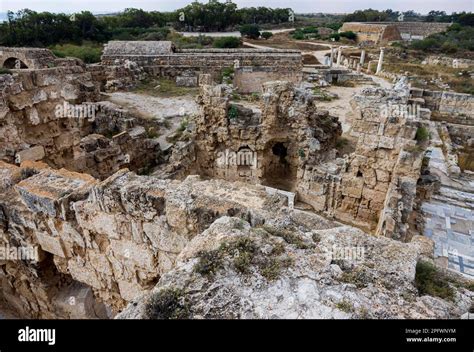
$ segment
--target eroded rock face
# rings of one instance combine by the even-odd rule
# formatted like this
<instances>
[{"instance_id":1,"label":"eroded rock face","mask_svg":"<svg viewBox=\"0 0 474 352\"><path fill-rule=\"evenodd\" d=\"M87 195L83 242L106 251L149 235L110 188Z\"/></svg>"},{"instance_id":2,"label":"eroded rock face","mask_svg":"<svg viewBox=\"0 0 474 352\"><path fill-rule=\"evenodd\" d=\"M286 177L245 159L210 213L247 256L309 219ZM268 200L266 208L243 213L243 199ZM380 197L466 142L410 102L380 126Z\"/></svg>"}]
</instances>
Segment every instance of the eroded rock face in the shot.
<instances>
[{"instance_id":1,"label":"eroded rock face","mask_svg":"<svg viewBox=\"0 0 474 352\"><path fill-rule=\"evenodd\" d=\"M315 230L310 222L302 222L299 213L283 213L276 214L264 227L254 227L238 218L221 217L212 224L209 229L195 237L180 254L175 268L162 277L153 291L134 301L117 318L261 318L266 319L303 318L448 318L459 317L470 305L473 293L464 289L457 292L455 303L427 296L418 297L414 283L416 262L432 245L424 238L419 236L411 243L407 244L381 237L372 237L355 228L344 226ZM338 251L359 246L366 249L357 261L336 260Z\"/></svg>"},{"instance_id":2,"label":"eroded rock face","mask_svg":"<svg viewBox=\"0 0 474 352\"><path fill-rule=\"evenodd\" d=\"M0 201L2 226L0 228L4 243L13 246L36 247L51 260L56 271L69 278L71 282L77 281L92 289L96 297L103 301L116 313L129 301L153 287L160 276L173 268L178 255L195 235L203 231L216 219L223 215L241 216L254 223L261 222L273 207L282 205L288 200L277 195L267 195L263 187L229 183L222 181L202 181L197 177L189 177L183 182L136 175L123 169L101 183L88 175L63 170L54 170L41 163L28 162L20 167L4 163L0 164L3 177ZM32 308L32 312L26 316L37 316L41 314L55 314L53 308L44 313ZM9 281L12 290L23 296L22 288ZM31 265L42 265L45 255L39 255ZM15 266L15 261L8 261L4 264ZM56 307L52 300L49 307ZM28 298L24 304L31 304Z\"/></svg>"}]
</instances>

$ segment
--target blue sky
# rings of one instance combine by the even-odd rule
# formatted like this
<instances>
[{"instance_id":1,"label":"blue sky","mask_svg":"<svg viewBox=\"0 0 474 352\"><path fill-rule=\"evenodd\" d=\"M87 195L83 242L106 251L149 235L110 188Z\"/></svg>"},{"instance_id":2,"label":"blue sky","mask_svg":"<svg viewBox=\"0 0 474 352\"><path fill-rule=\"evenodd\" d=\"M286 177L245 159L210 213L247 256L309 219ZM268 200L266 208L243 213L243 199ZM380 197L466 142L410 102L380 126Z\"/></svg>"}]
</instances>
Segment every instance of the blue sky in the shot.
<instances>
[{"instance_id":1,"label":"blue sky","mask_svg":"<svg viewBox=\"0 0 474 352\"><path fill-rule=\"evenodd\" d=\"M474 0L358 0L328 0L324 1L312 0L233 0L241 7L257 6L280 7L291 7L297 12L318 12L341 13L352 12L358 9L372 8L381 10L389 8L400 11L413 10L424 14L433 9L449 12L474 11ZM0 0L0 12L27 8L38 11L67 12L72 12L84 10L89 10L95 13L104 13L118 11L128 7L140 8L147 10L169 11L183 6L191 2L191 0L72 0L68 1L48 0Z\"/></svg>"}]
</instances>

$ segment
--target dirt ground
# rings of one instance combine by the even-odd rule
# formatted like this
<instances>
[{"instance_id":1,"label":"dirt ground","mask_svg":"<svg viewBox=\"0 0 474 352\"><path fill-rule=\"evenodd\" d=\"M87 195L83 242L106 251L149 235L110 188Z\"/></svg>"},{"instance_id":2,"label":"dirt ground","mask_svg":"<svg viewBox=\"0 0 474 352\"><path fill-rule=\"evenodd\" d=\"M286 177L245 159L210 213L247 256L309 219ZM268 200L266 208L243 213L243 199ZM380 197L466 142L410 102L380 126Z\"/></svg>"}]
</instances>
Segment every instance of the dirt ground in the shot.
<instances>
[{"instance_id":1,"label":"dirt ground","mask_svg":"<svg viewBox=\"0 0 474 352\"><path fill-rule=\"evenodd\" d=\"M156 97L148 95L129 92L116 92L108 94L109 100L114 103L128 109L132 112L146 118L157 119L162 123L162 129L160 129L158 139L163 150L171 144L165 140L172 133L179 127L180 123L184 117L196 114L198 111L198 106L195 101L195 96L191 95L187 95L176 97Z\"/></svg>"}]
</instances>

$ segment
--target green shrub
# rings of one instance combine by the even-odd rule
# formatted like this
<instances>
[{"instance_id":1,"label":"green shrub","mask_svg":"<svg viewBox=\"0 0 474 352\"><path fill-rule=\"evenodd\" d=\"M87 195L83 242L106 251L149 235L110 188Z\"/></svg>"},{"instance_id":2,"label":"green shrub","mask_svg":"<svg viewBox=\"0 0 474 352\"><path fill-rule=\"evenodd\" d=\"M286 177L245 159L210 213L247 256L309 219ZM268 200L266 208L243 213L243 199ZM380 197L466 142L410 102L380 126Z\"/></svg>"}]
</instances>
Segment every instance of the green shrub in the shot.
<instances>
[{"instance_id":1,"label":"green shrub","mask_svg":"<svg viewBox=\"0 0 474 352\"><path fill-rule=\"evenodd\" d=\"M340 302L339 301L336 305L336 308L344 312L349 313L354 312L354 308L351 302L347 301L348 300L344 300Z\"/></svg>"},{"instance_id":2,"label":"green shrub","mask_svg":"<svg viewBox=\"0 0 474 352\"><path fill-rule=\"evenodd\" d=\"M444 53L448 53L446 54L453 53L457 52L458 48L457 45L451 42L445 42L441 47L441 49L440 50Z\"/></svg>"},{"instance_id":3,"label":"green shrub","mask_svg":"<svg viewBox=\"0 0 474 352\"><path fill-rule=\"evenodd\" d=\"M213 46L216 48L238 48L241 44L240 38L229 36L227 37L221 37L214 40L214 42Z\"/></svg>"},{"instance_id":4,"label":"green shrub","mask_svg":"<svg viewBox=\"0 0 474 352\"><path fill-rule=\"evenodd\" d=\"M228 111L228 118L230 119L234 119L238 117L238 111L236 107L232 105L232 107L231 105Z\"/></svg>"},{"instance_id":5,"label":"green shrub","mask_svg":"<svg viewBox=\"0 0 474 352\"><path fill-rule=\"evenodd\" d=\"M299 149L298 152L299 157L303 159L304 158L306 157L305 151L303 149Z\"/></svg>"},{"instance_id":6,"label":"green shrub","mask_svg":"<svg viewBox=\"0 0 474 352\"><path fill-rule=\"evenodd\" d=\"M440 44L439 43L436 39L432 38L426 38L422 40L416 40L412 42L411 47L412 49L419 50L426 50L434 48L438 48Z\"/></svg>"},{"instance_id":7,"label":"green shrub","mask_svg":"<svg viewBox=\"0 0 474 352\"><path fill-rule=\"evenodd\" d=\"M419 142L423 142L428 140L429 138L429 132L427 128L423 127L419 127L416 132L415 139Z\"/></svg>"},{"instance_id":8,"label":"green shrub","mask_svg":"<svg viewBox=\"0 0 474 352\"><path fill-rule=\"evenodd\" d=\"M302 32L306 34L314 34L318 33L318 28L314 26L308 26L310 27L306 27L302 29Z\"/></svg>"},{"instance_id":9,"label":"green shrub","mask_svg":"<svg viewBox=\"0 0 474 352\"><path fill-rule=\"evenodd\" d=\"M339 150L344 148L349 142L347 138L343 137L339 137L336 142L336 149L338 149Z\"/></svg>"},{"instance_id":10,"label":"green shrub","mask_svg":"<svg viewBox=\"0 0 474 352\"><path fill-rule=\"evenodd\" d=\"M273 33L265 31L266 32L264 32L260 35L266 40L267 40L273 36Z\"/></svg>"},{"instance_id":11,"label":"green shrub","mask_svg":"<svg viewBox=\"0 0 474 352\"><path fill-rule=\"evenodd\" d=\"M11 74L11 70L10 70L6 68L0 68L0 74Z\"/></svg>"},{"instance_id":12,"label":"green shrub","mask_svg":"<svg viewBox=\"0 0 474 352\"><path fill-rule=\"evenodd\" d=\"M235 71L233 67L226 67L221 70L220 79L221 83L226 83L230 84L232 82L233 76Z\"/></svg>"},{"instance_id":13,"label":"green shrub","mask_svg":"<svg viewBox=\"0 0 474 352\"><path fill-rule=\"evenodd\" d=\"M242 36L252 39L258 39L260 36L260 30L258 26L256 25L250 24L246 24L240 27L240 32Z\"/></svg>"},{"instance_id":14,"label":"green shrub","mask_svg":"<svg viewBox=\"0 0 474 352\"><path fill-rule=\"evenodd\" d=\"M351 40L355 40L357 36L356 33L355 33L351 31L345 31L347 32L343 32L339 33L340 37L344 37Z\"/></svg>"},{"instance_id":15,"label":"green shrub","mask_svg":"<svg viewBox=\"0 0 474 352\"><path fill-rule=\"evenodd\" d=\"M445 275L441 272L434 265L429 262L425 261L419 261L416 266L415 285L418 291L419 295L426 295L438 297L445 299L452 300L454 299L454 291L449 284L447 279Z\"/></svg>"},{"instance_id":16,"label":"green shrub","mask_svg":"<svg viewBox=\"0 0 474 352\"><path fill-rule=\"evenodd\" d=\"M58 57L73 57L78 58L87 63L95 63L100 62L102 53L102 45L89 43L85 43L82 45L68 44L56 45L51 48L52 52Z\"/></svg>"},{"instance_id":17,"label":"green shrub","mask_svg":"<svg viewBox=\"0 0 474 352\"><path fill-rule=\"evenodd\" d=\"M167 28L158 28L157 30L141 35L139 39L141 40L150 41L161 41L166 40L169 34L170 34L170 30Z\"/></svg>"},{"instance_id":18,"label":"green shrub","mask_svg":"<svg viewBox=\"0 0 474 352\"><path fill-rule=\"evenodd\" d=\"M185 319L190 318L190 313L188 305L185 301L183 291L178 289L166 288L153 295L150 299L145 308L146 314L149 319Z\"/></svg>"},{"instance_id":19,"label":"green shrub","mask_svg":"<svg viewBox=\"0 0 474 352\"><path fill-rule=\"evenodd\" d=\"M300 30L297 30L293 32L292 37L293 39L298 40L304 40L305 38L305 37L304 33Z\"/></svg>"},{"instance_id":20,"label":"green shrub","mask_svg":"<svg viewBox=\"0 0 474 352\"><path fill-rule=\"evenodd\" d=\"M339 41L340 39L340 34L338 33L334 33L329 36L329 38L336 40L334 41Z\"/></svg>"}]
</instances>

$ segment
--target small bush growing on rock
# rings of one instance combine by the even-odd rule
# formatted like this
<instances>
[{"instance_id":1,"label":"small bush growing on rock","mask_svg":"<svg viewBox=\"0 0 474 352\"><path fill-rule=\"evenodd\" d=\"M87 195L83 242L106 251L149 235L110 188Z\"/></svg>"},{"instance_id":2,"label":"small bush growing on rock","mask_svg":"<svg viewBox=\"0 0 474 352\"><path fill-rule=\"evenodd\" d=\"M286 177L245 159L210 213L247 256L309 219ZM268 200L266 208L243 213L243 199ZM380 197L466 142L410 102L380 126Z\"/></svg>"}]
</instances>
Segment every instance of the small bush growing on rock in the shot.
<instances>
[{"instance_id":1,"label":"small bush growing on rock","mask_svg":"<svg viewBox=\"0 0 474 352\"><path fill-rule=\"evenodd\" d=\"M194 271L204 276L211 276L216 274L218 270L223 267L221 255L218 250L212 250L210 251L202 251L198 253L199 261L194 267Z\"/></svg>"},{"instance_id":2,"label":"small bush growing on rock","mask_svg":"<svg viewBox=\"0 0 474 352\"><path fill-rule=\"evenodd\" d=\"M415 137L416 141L421 142L427 141L429 138L429 131L424 127L419 127L416 132L416 133Z\"/></svg>"},{"instance_id":3,"label":"small bush growing on rock","mask_svg":"<svg viewBox=\"0 0 474 352\"><path fill-rule=\"evenodd\" d=\"M145 309L147 317L150 319L185 319L190 318L190 313L188 304L185 302L185 298L182 290L169 288L160 291L151 297Z\"/></svg>"},{"instance_id":4,"label":"small bush growing on rock","mask_svg":"<svg viewBox=\"0 0 474 352\"><path fill-rule=\"evenodd\" d=\"M265 277L267 280L271 281L275 280L279 277L281 269L281 265L280 262L273 258L268 258L270 259L265 260L262 265L260 271L261 275Z\"/></svg>"},{"instance_id":5,"label":"small bush growing on rock","mask_svg":"<svg viewBox=\"0 0 474 352\"><path fill-rule=\"evenodd\" d=\"M273 36L273 33L265 31L265 33L264 31L261 35L263 39L264 38L266 40L267 40Z\"/></svg>"},{"instance_id":6,"label":"small bush growing on rock","mask_svg":"<svg viewBox=\"0 0 474 352\"><path fill-rule=\"evenodd\" d=\"M347 138L343 137L339 137L336 142L336 149L338 149L339 150L344 148L349 142Z\"/></svg>"},{"instance_id":7,"label":"small bush growing on rock","mask_svg":"<svg viewBox=\"0 0 474 352\"><path fill-rule=\"evenodd\" d=\"M336 304L336 308L344 312L348 313L352 313L354 310L353 304L346 300L342 300L344 301L339 302Z\"/></svg>"},{"instance_id":8,"label":"small bush growing on rock","mask_svg":"<svg viewBox=\"0 0 474 352\"><path fill-rule=\"evenodd\" d=\"M273 235L274 236L281 237L286 243L294 245L299 249L307 249L311 247L309 244L305 243L305 241L299 236L286 229L278 229L271 226L264 226L264 230Z\"/></svg>"},{"instance_id":9,"label":"small bush growing on rock","mask_svg":"<svg viewBox=\"0 0 474 352\"><path fill-rule=\"evenodd\" d=\"M231 106L228 111L228 118L230 119L234 119L238 117L238 111L236 107L235 106Z\"/></svg>"},{"instance_id":10,"label":"small bush growing on rock","mask_svg":"<svg viewBox=\"0 0 474 352\"><path fill-rule=\"evenodd\" d=\"M152 127L151 127L147 129L147 138L152 139L157 138L159 137L159 133Z\"/></svg>"},{"instance_id":11,"label":"small bush growing on rock","mask_svg":"<svg viewBox=\"0 0 474 352\"><path fill-rule=\"evenodd\" d=\"M231 84L233 79L234 73L235 71L233 67L225 67L227 68L223 68L220 75L220 79L221 83L230 84Z\"/></svg>"},{"instance_id":12,"label":"small bush growing on rock","mask_svg":"<svg viewBox=\"0 0 474 352\"><path fill-rule=\"evenodd\" d=\"M425 261L419 261L416 266L415 285L418 291L419 295L428 295L450 300L454 300L454 291L449 284L448 279L435 265L429 262Z\"/></svg>"},{"instance_id":13,"label":"small bush growing on rock","mask_svg":"<svg viewBox=\"0 0 474 352\"><path fill-rule=\"evenodd\" d=\"M22 180L26 179L33 176L39 172L32 168L22 168L21 171L20 176Z\"/></svg>"},{"instance_id":14,"label":"small bush growing on rock","mask_svg":"<svg viewBox=\"0 0 474 352\"><path fill-rule=\"evenodd\" d=\"M299 157L302 159L304 159L306 156L305 151L303 149L299 149L298 152Z\"/></svg>"},{"instance_id":15,"label":"small bush growing on rock","mask_svg":"<svg viewBox=\"0 0 474 352\"><path fill-rule=\"evenodd\" d=\"M253 266L263 277L270 281L277 279L280 275L283 269L289 267L292 263L290 258L280 256L285 253L285 247L280 243L274 244L270 254L263 254L258 248L252 239L245 237L241 237L234 241L223 243L217 250L203 251L198 254L199 258L199 262L194 266L194 271L202 275L211 277L224 267L224 263L228 260L236 271L241 274L250 274Z\"/></svg>"},{"instance_id":16,"label":"small bush growing on rock","mask_svg":"<svg viewBox=\"0 0 474 352\"><path fill-rule=\"evenodd\" d=\"M358 270L353 270L351 271L347 271L343 272L340 278L340 281L346 283L353 284L359 289L367 287L368 283L370 282L370 278L368 276L364 271Z\"/></svg>"}]
</instances>

